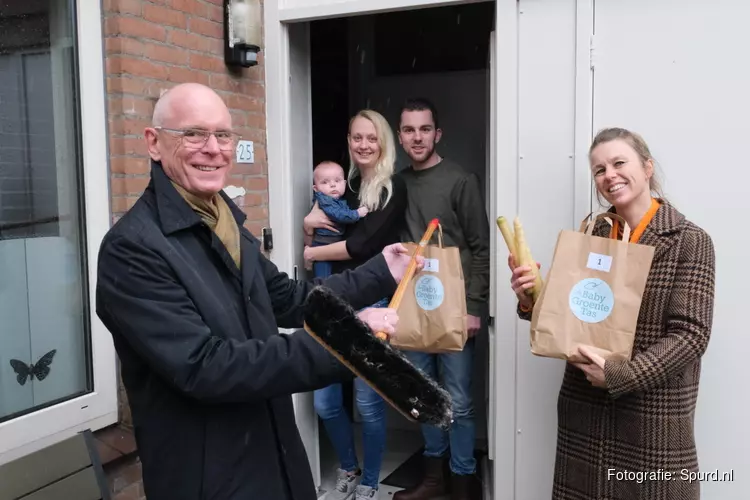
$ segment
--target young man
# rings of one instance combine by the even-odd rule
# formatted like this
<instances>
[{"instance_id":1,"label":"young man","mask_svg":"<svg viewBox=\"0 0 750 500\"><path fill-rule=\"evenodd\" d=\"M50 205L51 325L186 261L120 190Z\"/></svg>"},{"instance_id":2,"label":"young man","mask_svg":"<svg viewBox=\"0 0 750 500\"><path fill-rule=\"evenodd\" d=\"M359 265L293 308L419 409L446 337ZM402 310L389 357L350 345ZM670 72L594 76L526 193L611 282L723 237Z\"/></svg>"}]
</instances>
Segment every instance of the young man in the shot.
<instances>
[{"instance_id":1,"label":"young man","mask_svg":"<svg viewBox=\"0 0 750 500\"><path fill-rule=\"evenodd\" d=\"M451 500L465 500L479 498L478 483L474 478L476 463L474 458L475 422L472 398L472 376L475 335L482 326L482 318L486 318L489 293L489 225L477 177L449 159L442 158L435 149L442 135L435 107L426 99L411 99L403 106L398 130L399 140L411 161L411 166L400 173L407 184L408 202L406 214L406 228L401 241L418 242L431 219L438 217L442 225L445 245L459 247L466 287L469 338L463 352L440 354L409 352L405 353L414 364L436 379L439 372L443 374L442 384L453 397L454 422L448 434L434 427L423 426L422 430L425 441L425 475L419 485L395 494L393 500L427 500L445 493L447 485L443 472L446 458L450 454Z\"/></svg>"}]
</instances>

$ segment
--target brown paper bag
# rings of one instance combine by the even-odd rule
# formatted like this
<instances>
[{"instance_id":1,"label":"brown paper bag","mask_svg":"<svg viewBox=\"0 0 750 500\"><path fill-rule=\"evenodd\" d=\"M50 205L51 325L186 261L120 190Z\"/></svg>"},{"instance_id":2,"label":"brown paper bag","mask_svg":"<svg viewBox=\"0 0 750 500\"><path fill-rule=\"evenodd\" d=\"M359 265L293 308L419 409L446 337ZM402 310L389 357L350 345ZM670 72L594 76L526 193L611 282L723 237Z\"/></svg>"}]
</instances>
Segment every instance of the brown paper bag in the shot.
<instances>
[{"instance_id":1,"label":"brown paper bag","mask_svg":"<svg viewBox=\"0 0 750 500\"><path fill-rule=\"evenodd\" d=\"M434 353L462 351L468 337L466 298L466 290L458 247L443 247L442 228L438 226L438 245L428 245L423 249L425 261L424 269L415 275L407 286L398 309L399 320L395 334L391 339L391 344L399 349ZM416 248L416 243L405 243L410 253Z\"/></svg>"},{"instance_id":2,"label":"brown paper bag","mask_svg":"<svg viewBox=\"0 0 750 500\"><path fill-rule=\"evenodd\" d=\"M530 331L532 353L539 356L557 358L575 362L586 360L577 352L580 345L592 346L604 359L630 359L642 297L654 254L654 247L629 243L630 229L621 216L608 212L600 214L587 224L588 216L582 223L579 231L561 231L555 249L551 266L541 293L533 309ZM623 229L623 240L592 236L594 225L601 218L618 219Z\"/></svg>"}]
</instances>

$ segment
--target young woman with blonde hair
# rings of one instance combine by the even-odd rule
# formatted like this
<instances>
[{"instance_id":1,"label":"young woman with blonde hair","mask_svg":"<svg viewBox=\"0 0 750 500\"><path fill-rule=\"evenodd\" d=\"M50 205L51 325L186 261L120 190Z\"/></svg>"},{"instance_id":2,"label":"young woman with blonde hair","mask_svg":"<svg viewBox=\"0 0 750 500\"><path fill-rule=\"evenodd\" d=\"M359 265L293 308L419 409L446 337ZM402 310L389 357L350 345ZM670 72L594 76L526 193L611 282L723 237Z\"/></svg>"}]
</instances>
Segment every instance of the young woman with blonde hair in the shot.
<instances>
[{"instance_id":1,"label":"young woman with blonde hair","mask_svg":"<svg viewBox=\"0 0 750 500\"><path fill-rule=\"evenodd\" d=\"M381 251L387 245L398 242L406 207L406 187L400 177L394 176L396 152L393 131L383 116L375 111L366 109L359 112L350 120L347 139L350 159L350 167L345 198L350 208L367 207L370 213L355 223L347 225L341 241L322 246L306 247L304 255L306 261L332 261L334 273L356 267ZM321 418L341 462L337 484L325 500L370 500L377 499L379 478L386 438L385 401L360 379L355 379L356 403L363 422L363 469L359 469L351 422L343 404L342 387L339 383L317 391L314 396L316 411ZM335 229L331 222L316 205L304 220L305 234L311 236L315 228ZM376 306L386 307L390 298L385 297Z\"/></svg>"}]
</instances>

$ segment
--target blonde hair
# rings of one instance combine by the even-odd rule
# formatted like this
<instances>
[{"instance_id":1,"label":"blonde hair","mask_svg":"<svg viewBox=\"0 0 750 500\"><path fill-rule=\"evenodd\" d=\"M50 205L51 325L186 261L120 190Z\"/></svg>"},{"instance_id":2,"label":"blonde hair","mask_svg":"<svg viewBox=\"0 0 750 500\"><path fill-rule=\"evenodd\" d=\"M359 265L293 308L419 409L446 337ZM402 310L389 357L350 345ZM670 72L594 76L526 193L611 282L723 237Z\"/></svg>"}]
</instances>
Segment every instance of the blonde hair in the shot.
<instances>
[{"instance_id":1,"label":"blonde hair","mask_svg":"<svg viewBox=\"0 0 750 500\"><path fill-rule=\"evenodd\" d=\"M380 154L372 175L366 179L363 177L358 196L360 203L372 212L387 205L392 195L392 183L391 178L393 174L396 155L395 144L393 133L386 119L378 112L365 108L352 117L349 123L349 134L355 118L361 117L370 121L375 127ZM351 190L351 182L356 176L361 174L358 167L355 163L349 147L350 167L348 177L348 182ZM382 191L385 187L387 195L381 207L380 205Z\"/></svg>"}]
</instances>

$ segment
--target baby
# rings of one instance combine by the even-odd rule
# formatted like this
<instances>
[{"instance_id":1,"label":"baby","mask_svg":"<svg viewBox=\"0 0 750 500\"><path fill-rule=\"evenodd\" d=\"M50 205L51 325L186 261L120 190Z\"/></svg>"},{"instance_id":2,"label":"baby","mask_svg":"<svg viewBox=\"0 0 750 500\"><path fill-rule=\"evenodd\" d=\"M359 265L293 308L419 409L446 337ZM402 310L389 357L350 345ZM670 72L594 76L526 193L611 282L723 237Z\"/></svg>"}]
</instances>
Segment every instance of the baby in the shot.
<instances>
[{"instance_id":1,"label":"baby","mask_svg":"<svg viewBox=\"0 0 750 500\"><path fill-rule=\"evenodd\" d=\"M361 207L355 210L351 209L342 197L345 191L346 183L343 169L339 164L329 161L323 161L316 166L313 173L313 183L314 199L318 204L319 208L324 212L339 232L334 232L324 228L316 228L313 235L312 246L319 246L334 243L342 239L343 225L353 223L367 215L368 211L367 207ZM326 276L331 274L330 263L318 261L314 263L315 276Z\"/></svg>"}]
</instances>

